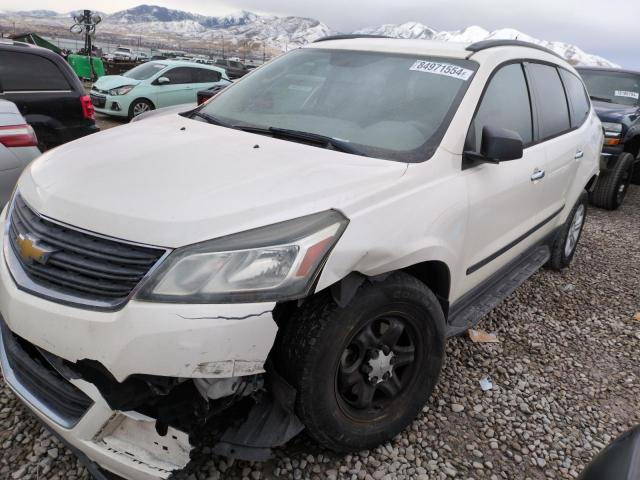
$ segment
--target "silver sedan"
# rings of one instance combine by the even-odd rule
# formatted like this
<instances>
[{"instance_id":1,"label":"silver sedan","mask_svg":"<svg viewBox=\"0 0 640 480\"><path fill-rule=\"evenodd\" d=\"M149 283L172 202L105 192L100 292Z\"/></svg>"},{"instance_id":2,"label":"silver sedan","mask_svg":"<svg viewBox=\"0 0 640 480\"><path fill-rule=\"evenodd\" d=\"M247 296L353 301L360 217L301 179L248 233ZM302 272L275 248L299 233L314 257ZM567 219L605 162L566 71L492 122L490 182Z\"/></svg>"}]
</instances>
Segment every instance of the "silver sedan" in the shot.
<instances>
[{"instance_id":1,"label":"silver sedan","mask_svg":"<svg viewBox=\"0 0 640 480\"><path fill-rule=\"evenodd\" d=\"M4 206L10 196L14 186L23 170L31 161L39 156L40 152L37 146L37 138L32 128L27 124L14 103L4 100L0 100L0 211Z\"/></svg>"}]
</instances>

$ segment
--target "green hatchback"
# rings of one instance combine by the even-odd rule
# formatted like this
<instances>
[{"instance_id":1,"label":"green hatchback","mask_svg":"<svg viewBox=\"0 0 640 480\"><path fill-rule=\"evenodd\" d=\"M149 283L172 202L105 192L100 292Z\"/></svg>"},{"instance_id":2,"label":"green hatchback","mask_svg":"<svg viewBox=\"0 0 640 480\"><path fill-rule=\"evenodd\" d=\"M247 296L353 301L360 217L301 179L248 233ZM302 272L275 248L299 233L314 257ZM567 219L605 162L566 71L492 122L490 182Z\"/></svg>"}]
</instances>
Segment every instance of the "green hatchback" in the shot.
<instances>
[{"instance_id":1,"label":"green hatchback","mask_svg":"<svg viewBox=\"0 0 640 480\"><path fill-rule=\"evenodd\" d=\"M90 96L96 112L113 116L131 118L147 111L159 108L187 103L196 102L197 91L220 85L225 85L231 83L224 68L198 64L186 61L168 60L146 62L121 75L111 75L100 78L91 89Z\"/></svg>"}]
</instances>

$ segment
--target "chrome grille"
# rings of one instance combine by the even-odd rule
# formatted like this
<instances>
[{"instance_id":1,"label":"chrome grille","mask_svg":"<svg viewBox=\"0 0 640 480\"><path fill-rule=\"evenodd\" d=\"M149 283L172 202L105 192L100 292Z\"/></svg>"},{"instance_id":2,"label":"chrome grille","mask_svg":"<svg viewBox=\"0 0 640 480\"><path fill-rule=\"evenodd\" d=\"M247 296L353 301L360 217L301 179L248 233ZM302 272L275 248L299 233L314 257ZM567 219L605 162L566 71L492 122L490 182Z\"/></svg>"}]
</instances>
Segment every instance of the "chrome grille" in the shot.
<instances>
[{"instance_id":1,"label":"chrome grille","mask_svg":"<svg viewBox=\"0 0 640 480\"><path fill-rule=\"evenodd\" d=\"M164 249L135 245L102 237L51 221L39 215L30 208L19 195L16 195L10 214L8 234L10 244L19 267L34 284L45 290L47 297L55 299L58 293L69 304L69 297L77 299L80 304L88 302L91 306L113 308L125 303L133 290L166 253ZM48 252L46 257L35 259L24 253L24 242L26 238L29 243L29 247L37 242L37 248ZM16 279L17 284L27 290L33 290Z\"/></svg>"}]
</instances>

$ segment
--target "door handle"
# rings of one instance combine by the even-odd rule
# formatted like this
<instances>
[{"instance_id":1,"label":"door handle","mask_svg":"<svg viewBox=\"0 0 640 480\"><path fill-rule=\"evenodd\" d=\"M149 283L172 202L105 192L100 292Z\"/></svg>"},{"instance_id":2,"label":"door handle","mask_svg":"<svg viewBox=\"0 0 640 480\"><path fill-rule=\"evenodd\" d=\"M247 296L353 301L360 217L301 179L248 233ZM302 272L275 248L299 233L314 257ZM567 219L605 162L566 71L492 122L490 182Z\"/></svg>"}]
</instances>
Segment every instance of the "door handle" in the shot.
<instances>
[{"instance_id":1,"label":"door handle","mask_svg":"<svg viewBox=\"0 0 640 480\"><path fill-rule=\"evenodd\" d=\"M531 182L536 181L541 179L544 178L545 174L545 171L540 169L536 168L533 173L531 177Z\"/></svg>"},{"instance_id":2,"label":"door handle","mask_svg":"<svg viewBox=\"0 0 640 480\"><path fill-rule=\"evenodd\" d=\"M574 158L576 159L580 159L584 157L584 152L582 150L578 150L575 154Z\"/></svg>"}]
</instances>

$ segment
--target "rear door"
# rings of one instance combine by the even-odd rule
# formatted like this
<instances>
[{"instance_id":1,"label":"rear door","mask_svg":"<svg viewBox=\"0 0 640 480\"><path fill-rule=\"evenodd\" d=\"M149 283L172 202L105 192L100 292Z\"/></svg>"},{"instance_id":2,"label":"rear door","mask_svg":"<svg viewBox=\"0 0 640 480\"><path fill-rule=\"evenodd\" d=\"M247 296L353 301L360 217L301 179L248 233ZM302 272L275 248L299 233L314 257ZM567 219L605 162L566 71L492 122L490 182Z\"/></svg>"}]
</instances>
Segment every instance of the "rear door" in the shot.
<instances>
[{"instance_id":1,"label":"rear door","mask_svg":"<svg viewBox=\"0 0 640 480\"><path fill-rule=\"evenodd\" d=\"M544 145L534 143L535 130L529 90L522 63L512 63L498 68L489 81L468 132L465 150L479 154L483 127L489 126L516 131L521 137L524 144L523 158L498 164L484 163L471 163L465 159L463 165L469 200L469 214L464 256L466 272L463 291L467 291L482 282L535 242L538 223L537 218L543 201L540 196L538 186L531 178L533 172L544 166L545 158Z\"/></svg>"},{"instance_id":2,"label":"rear door","mask_svg":"<svg viewBox=\"0 0 640 480\"><path fill-rule=\"evenodd\" d=\"M196 94L197 90L194 81L197 77L196 68L182 66L175 67L163 73L161 76L168 78L170 83L156 86L157 90L158 108L183 104L196 101Z\"/></svg>"},{"instance_id":3,"label":"rear door","mask_svg":"<svg viewBox=\"0 0 640 480\"><path fill-rule=\"evenodd\" d=\"M562 209L565 205L568 190L577 171L577 162L580 158L582 149L581 140L581 133L572 127L569 106L564 83L562 82L560 69L550 64L534 63L526 63L525 69L534 94L539 126L538 142L544 145L546 158L545 163L539 167L544 175L539 181L538 187L540 198L539 203L540 209L536 216L540 222Z\"/></svg>"}]
</instances>

